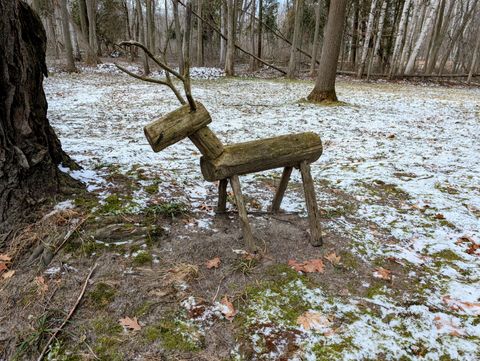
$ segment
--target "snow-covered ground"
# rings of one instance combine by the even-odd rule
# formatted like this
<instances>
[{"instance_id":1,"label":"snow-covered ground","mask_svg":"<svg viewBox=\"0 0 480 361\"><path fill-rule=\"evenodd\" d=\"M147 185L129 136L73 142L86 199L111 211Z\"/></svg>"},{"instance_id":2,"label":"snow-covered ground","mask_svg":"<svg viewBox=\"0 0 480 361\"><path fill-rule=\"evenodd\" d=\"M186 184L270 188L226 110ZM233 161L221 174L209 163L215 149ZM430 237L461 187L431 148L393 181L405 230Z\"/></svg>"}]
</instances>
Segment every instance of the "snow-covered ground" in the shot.
<instances>
[{"instance_id":1,"label":"snow-covered ground","mask_svg":"<svg viewBox=\"0 0 480 361\"><path fill-rule=\"evenodd\" d=\"M311 167L315 180L329 183L354 197L359 205L353 217L370 221L395 238L396 242L383 243L371 229L360 229L342 217L327 225L330 229L355 235L351 251L369 262L380 257L395 257L398 261L423 267L431 271L424 304L400 306L386 294L374 296L370 301L380 305L384 311L382 317L363 314L338 334L327 338L323 332L300 330L302 359L314 359L315 344L338 344L348 339L353 348L332 356L333 359L374 359L382 355L387 359L398 359L404 356L409 359L436 360L447 354L451 359L476 360L480 359L480 250L474 246L480 242L480 89L454 88L382 83L371 84L342 81L337 86L338 98L348 103L343 106L317 106L300 101L311 91L312 83L303 81L228 79L219 70L192 70L200 79L217 78L213 80L193 80L193 96L207 107L213 119L211 126L224 143L240 142L294 132L313 131L320 135L324 144L324 155ZM50 120L59 135L65 150L86 169L76 175L87 181L91 190L106 182L95 170L100 164L118 164L127 171L134 163L149 171L162 174L159 187L161 193L169 194L172 180L185 187L186 196L192 204L200 204L207 195L215 193L215 186L203 180L199 169L199 154L193 144L185 140L159 153L152 152L143 134L143 125L179 106L170 89L134 80L105 65L101 69L80 74L54 74L45 81ZM307 299L313 309L334 314L356 312L358 299L346 303L326 302L320 290L310 290L299 284L291 286ZM241 177L247 194L253 196L265 210L271 195L259 185L258 174ZM304 212L303 203L287 193L283 206L288 210ZM384 185L404 195L401 201L389 202L389 193L379 192ZM333 195L322 193L322 186L317 182L319 203L330 201ZM426 350L414 351L420 341ZM294 172L293 181L300 181L299 175ZM279 170L263 175L279 174Z\"/></svg>"}]
</instances>

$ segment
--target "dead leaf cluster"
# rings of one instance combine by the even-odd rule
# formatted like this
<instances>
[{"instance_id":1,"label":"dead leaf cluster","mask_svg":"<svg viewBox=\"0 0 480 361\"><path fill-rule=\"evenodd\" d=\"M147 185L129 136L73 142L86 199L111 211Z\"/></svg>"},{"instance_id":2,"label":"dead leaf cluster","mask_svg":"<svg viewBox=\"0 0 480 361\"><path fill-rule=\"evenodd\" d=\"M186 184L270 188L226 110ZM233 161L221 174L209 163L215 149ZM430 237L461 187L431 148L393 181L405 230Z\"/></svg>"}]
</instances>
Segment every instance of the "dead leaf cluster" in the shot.
<instances>
[{"instance_id":1,"label":"dead leaf cluster","mask_svg":"<svg viewBox=\"0 0 480 361\"><path fill-rule=\"evenodd\" d=\"M221 301L221 303L223 306L221 310L222 313L227 320L232 321L234 317L238 312L234 307L232 302L229 301L227 296L224 296Z\"/></svg>"},{"instance_id":2,"label":"dead leaf cluster","mask_svg":"<svg viewBox=\"0 0 480 361\"><path fill-rule=\"evenodd\" d=\"M324 264L322 260L320 259L311 259L313 260L308 260L301 263L298 262L294 260L290 260L288 261L288 265L298 272L313 273L313 272L322 273L324 272Z\"/></svg>"},{"instance_id":3,"label":"dead leaf cluster","mask_svg":"<svg viewBox=\"0 0 480 361\"><path fill-rule=\"evenodd\" d=\"M9 270L12 258L9 255L5 254L0 254L0 274L2 279L8 279L12 277L15 273L15 270Z\"/></svg>"},{"instance_id":4,"label":"dead leaf cluster","mask_svg":"<svg viewBox=\"0 0 480 361\"><path fill-rule=\"evenodd\" d=\"M119 319L119 322L125 329L135 331L140 331L142 327L141 326L138 321L136 317L131 318L127 316L128 317L126 317Z\"/></svg>"},{"instance_id":5,"label":"dead leaf cluster","mask_svg":"<svg viewBox=\"0 0 480 361\"><path fill-rule=\"evenodd\" d=\"M321 330L330 331L328 329L332 324L328 317L316 311L307 311L301 315L297 319L297 323L301 326L306 330Z\"/></svg>"},{"instance_id":6,"label":"dead leaf cluster","mask_svg":"<svg viewBox=\"0 0 480 361\"><path fill-rule=\"evenodd\" d=\"M393 276L392 275L392 271L389 270L382 267L377 267L373 273L373 277L378 278L386 280L391 281Z\"/></svg>"}]
</instances>

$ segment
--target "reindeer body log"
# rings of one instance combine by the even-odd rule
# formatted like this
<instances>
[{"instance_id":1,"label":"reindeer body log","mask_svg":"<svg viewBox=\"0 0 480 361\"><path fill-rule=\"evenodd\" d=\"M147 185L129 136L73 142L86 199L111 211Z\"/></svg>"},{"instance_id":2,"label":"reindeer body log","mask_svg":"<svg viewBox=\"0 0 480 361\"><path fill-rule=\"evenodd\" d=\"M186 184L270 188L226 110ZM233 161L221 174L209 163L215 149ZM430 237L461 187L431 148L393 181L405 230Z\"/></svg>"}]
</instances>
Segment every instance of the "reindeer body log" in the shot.
<instances>
[{"instance_id":1,"label":"reindeer body log","mask_svg":"<svg viewBox=\"0 0 480 361\"><path fill-rule=\"evenodd\" d=\"M310 132L303 133L284 135L276 137L234 144L225 146L223 153L215 159L201 158L201 170L205 179L209 181L214 181L228 178L234 175L240 175L262 171L282 167L294 167L299 165L303 161L311 163L317 160L322 154L322 144L320 138L317 134Z\"/></svg>"}]
</instances>

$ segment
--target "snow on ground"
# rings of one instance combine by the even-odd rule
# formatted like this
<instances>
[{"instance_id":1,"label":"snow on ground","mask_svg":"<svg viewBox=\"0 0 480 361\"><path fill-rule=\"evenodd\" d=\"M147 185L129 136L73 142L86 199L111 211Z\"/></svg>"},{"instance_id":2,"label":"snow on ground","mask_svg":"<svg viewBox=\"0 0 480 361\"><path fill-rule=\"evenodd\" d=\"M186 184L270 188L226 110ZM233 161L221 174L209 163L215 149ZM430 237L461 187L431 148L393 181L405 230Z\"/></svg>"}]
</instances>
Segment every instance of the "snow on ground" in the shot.
<instances>
[{"instance_id":1,"label":"snow on ground","mask_svg":"<svg viewBox=\"0 0 480 361\"><path fill-rule=\"evenodd\" d=\"M480 89L448 88L392 84L340 82L337 87L338 97L348 105L319 107L300 101L311 89L313 83L300 81L228 79L218 70L193 70L199 79L218 78L193 81L193 96L210 110L213 120L211 127L226 144L296 132L313 131L320 135L324 144L324 154L312 167L321 206L334 196L322 193L321 181L327 182L355 197L360 205L353 216L373 222L393 236L397 242L382 243L371 229L362 229L342 218L326 225L332 231L354 234L353 252L370 262L378 257L392 256L401 262L419 265L432 272L425 291L428 296L424 304L400 307L386 294L369 300L383 305L384 317L361 315L344 332L326 340L323 334L312 331L299 331L305 359L313 359L315 345L322 342L328 344L349 341L353 348L331 357L342 359L376 358L381 355L388 359L398 359L404 355L413 359L436 360L443 354L453 359L474 360L480 358L480 305L480 256L472 245L480 243L480 141ZM173 179L182 186L190 203L197 206L215 194L215 185L204 181L199 170L199 154L193 144L185 140L159 153L152 152L143 134L143 125L179 106L168 88L140 82L118 73L109 64L81 74L54 74L45 81L50 120L59 135L65 150L84 167L84 171L74 175L87 182L91 190L102 186L105 181L97 170L100 165L117 163L126 171L134 164L160 176L159 193L170 194ZM259 185L259 174L241 177L246 193L259 201L264 210L272 195ZM318 294L310 301L313 308L326 312L332 302L322 302L321 290L305 290L300 286L296 290L307 297L312 291ZM283 206L286 210L304 212L304 205L287 192ZM356 300L346 303L336 302L336 313L356 312ZM421 340L429 351L416 353L412 351ZM402 198L394 202L389 193L381 192L386 188ZM260 178L278 175L280 170L261 173ZM294 172L293 181L300 182L300 176Z\"/></svg>"}]
</instances>

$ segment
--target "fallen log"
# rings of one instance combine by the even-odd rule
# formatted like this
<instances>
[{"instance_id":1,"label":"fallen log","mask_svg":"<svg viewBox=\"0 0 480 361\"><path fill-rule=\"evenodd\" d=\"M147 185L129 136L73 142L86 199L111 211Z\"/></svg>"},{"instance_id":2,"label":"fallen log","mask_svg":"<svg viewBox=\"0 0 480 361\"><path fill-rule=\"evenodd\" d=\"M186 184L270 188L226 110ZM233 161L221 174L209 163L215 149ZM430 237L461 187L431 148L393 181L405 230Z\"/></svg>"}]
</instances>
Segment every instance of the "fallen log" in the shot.
<instances>
[{"instance_id":1,"label":"fallen log","mask_svg":"<svg viewBox=\"0 0 480 361\"><path fill-rule=\"evenodd\" d=\"M223 153L218 157L214 159L210 159L206 157L202 157L200 161L201 169L203 175L206 180L211 181L221 180L236 175L240 175L262 171L280 167L296 167L303 161L310 163L316 161L321 155L323 150L321 141L319 136L311 131L306 133L292 134L265 139L234 144L224 147Z\"/></svg>"}]
</instances>

